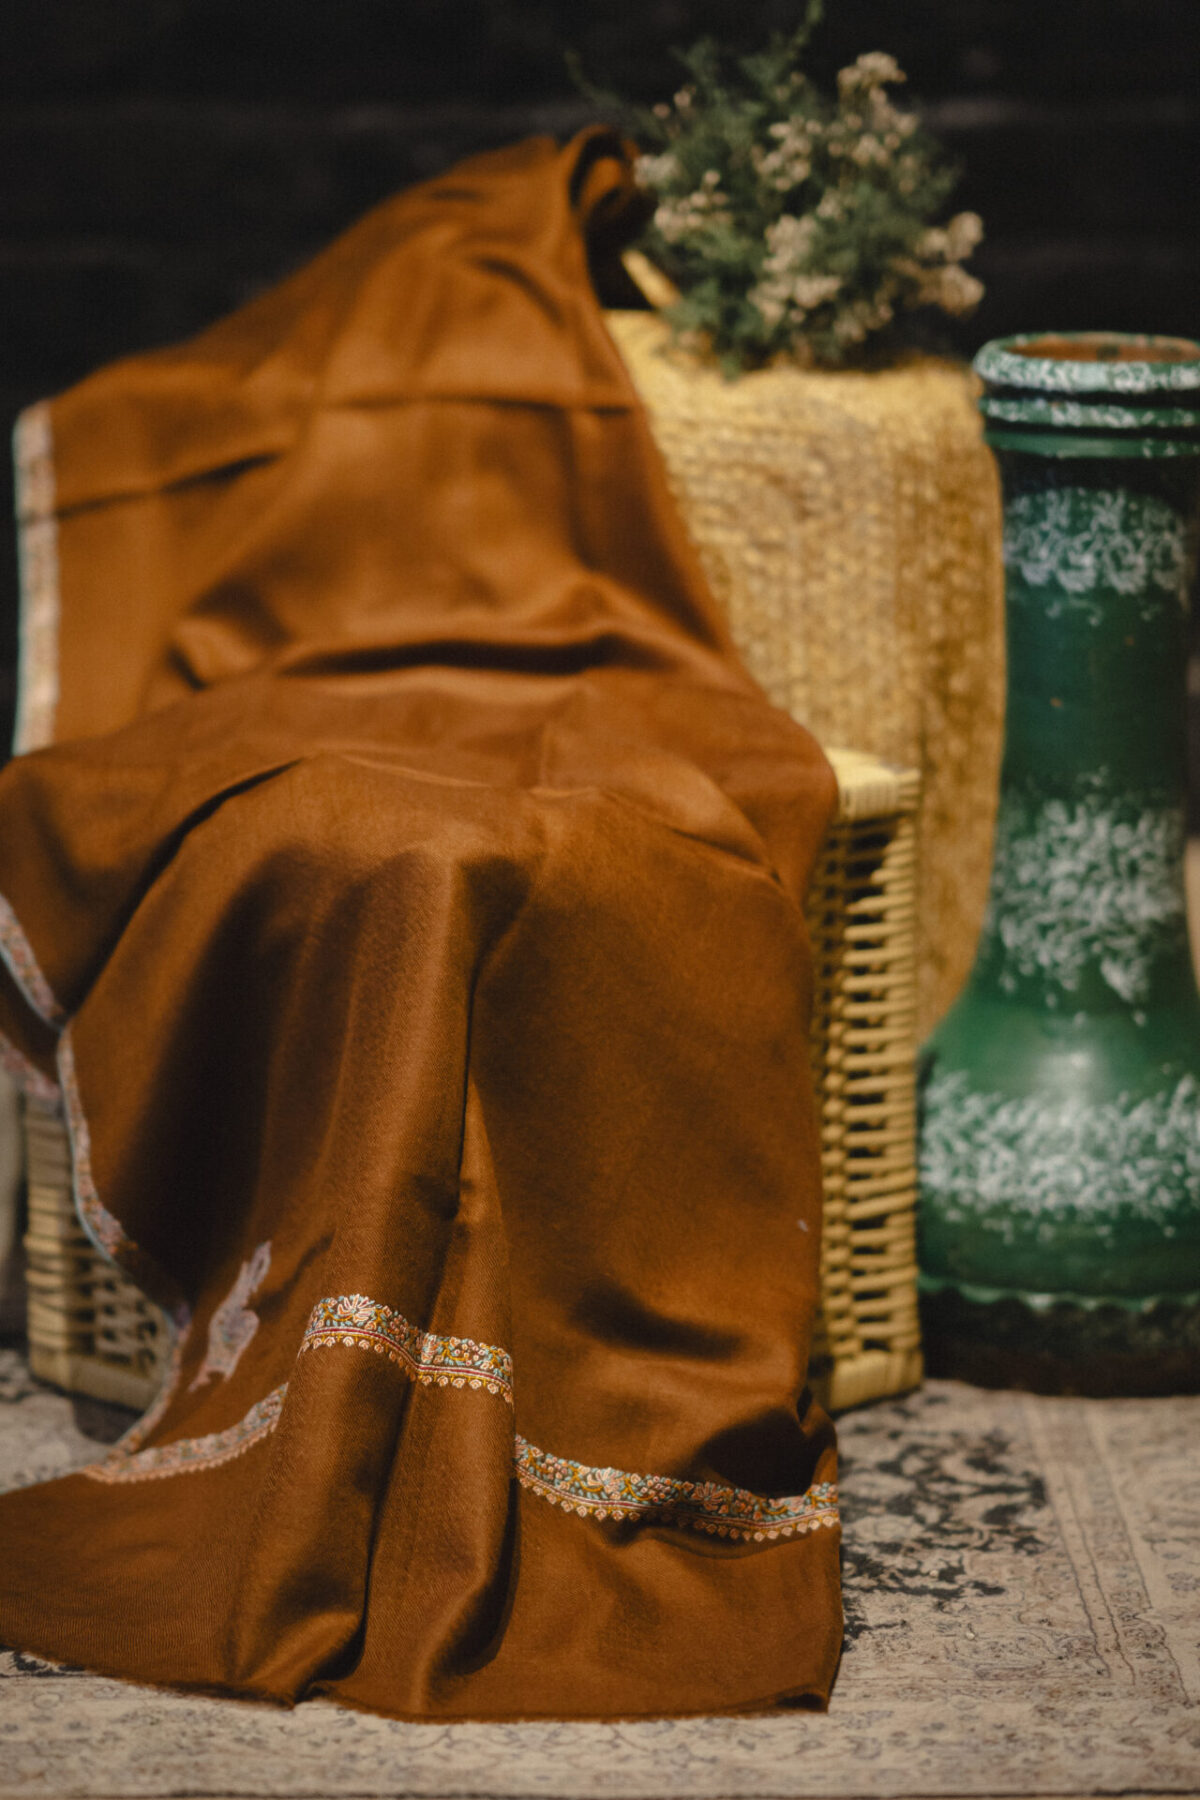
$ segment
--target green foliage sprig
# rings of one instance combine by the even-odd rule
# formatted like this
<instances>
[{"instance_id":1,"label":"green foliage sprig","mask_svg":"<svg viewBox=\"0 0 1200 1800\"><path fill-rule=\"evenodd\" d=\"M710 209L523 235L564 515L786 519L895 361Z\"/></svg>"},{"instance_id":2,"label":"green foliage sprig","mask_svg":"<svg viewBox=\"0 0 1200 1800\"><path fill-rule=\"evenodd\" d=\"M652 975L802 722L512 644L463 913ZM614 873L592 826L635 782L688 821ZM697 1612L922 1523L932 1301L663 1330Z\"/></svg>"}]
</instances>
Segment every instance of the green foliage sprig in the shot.
<instances>
[{"instance_id":1,"label":"green foliage sprig","mask_svg":"<svg viewBox=\"0 0 1200 1800\"><path fill-rule=\"evenodd\" d=\"M914 114L897 109L887 91L905 78L890 55L864 54L838 75L836 98L822 92L799 65L823 3L811 0L803 25L754 54L731 61L710 38L678 54L688 78L671 101L650 108L618 106L641 151L637 173L658 202L643 242L648 254L682 291L669 314L677 332L711 346L729 373L779 359L835 366L852 359L905 308L933 306L955 315L971 311L984 290L961 265L983 235L977 214L961 212L940 227L933 225L958 177ZM581 83L596 101L612 101Z\"/></svg>"}]
</instances>

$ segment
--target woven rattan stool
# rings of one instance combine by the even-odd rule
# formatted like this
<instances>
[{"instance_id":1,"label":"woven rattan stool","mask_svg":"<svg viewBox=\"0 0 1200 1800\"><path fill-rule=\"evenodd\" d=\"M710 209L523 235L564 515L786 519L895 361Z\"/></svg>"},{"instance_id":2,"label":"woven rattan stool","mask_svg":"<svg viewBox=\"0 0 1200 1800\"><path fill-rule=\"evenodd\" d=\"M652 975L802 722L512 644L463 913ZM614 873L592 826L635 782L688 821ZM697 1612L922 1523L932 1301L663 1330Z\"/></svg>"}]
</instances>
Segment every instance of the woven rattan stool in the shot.
<instances>
[{"instance_id":1,"label":"woven rattan stool","mask_svg":"<svg viewBox=\"0 0 1200 1800\"><path fill-rule=\"evenodd\" d=\"M813 1059L821 1121L825 1214L822 1267L822 1314L814 1346L813 1381L827 1405L836 1410L913 1387L922 1376L915 1291L914 970L914 821L918 778L865 755L830 752L839 783L839 807L812 885L809 914L815 972ZM45 1107L28 1101L25 1112L28 1204L27 1265L30 1364L34 1373L70 1391L143 1409L157 1390L169 1339L161 1314L92 1244L77 1219L72 1196L70 1150L64 1121Z\"/></svg>"},{"instance_id":2,"label":"woven rattan stool","mask_svg":"<svg viewBox=\"0 0 1200 1800\"><path fill-rule=\"evenodd\" d=\"M29 1360L32 1373L67 1390L143 1410L157 1393L168 1347L168 1332L161 1312L94 1246L77 1218L73 1200L69 1143L64 1119L39 1103L26 1100L24 1118L28 1207L26 1239Z\"/></svg>"},{"instance_id":3,"label":"woven rattan stool","mask_svg":"<svg viewBox=\"0 0 1200 1800\"><path fill-rule=\"evenodd\" d=\"M821 1120L824 1203L821 1310L814 1338L812 1372L816 1390L832 1411L914 1388L923 1378L915 1284L916 829L919 777L868 756L837 750L829 752L839 783L839 808L814 875L808 906L815 975L812 1047L816 1091Z\"/></svg>"}]
</instances>

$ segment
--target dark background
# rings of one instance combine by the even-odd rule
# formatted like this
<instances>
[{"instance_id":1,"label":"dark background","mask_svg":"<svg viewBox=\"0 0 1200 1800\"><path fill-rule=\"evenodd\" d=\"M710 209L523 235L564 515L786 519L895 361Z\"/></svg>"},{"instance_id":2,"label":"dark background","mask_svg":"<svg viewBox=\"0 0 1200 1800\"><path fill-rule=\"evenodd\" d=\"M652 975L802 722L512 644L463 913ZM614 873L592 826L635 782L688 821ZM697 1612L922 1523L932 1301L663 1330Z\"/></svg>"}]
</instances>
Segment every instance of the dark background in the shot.
<instances>
[{"instance_id":1,"label":"dark background","mask_svg":"<svg viewBox=\"0 0 1200 1800\"><path fill-rule=\"evenodd\" d=\"M591 115L564 70L563 48L575 45L593 79L653 101L680 85L668 48L707 31L747 49L799 16L799 0L449 0L5 0L0 68L0 409L8 421L23 404L68 385L104 359L190 334L298 264L375 201L471 152L538 130L565 135ZM909 93L966 171L955 203L981 212L988 236L973 265L989 290L981 310L956 333L964 354L992 335L1033 328L1117 328L1200 334L1200 0L829 0L813 60L830 73L862 50L890 50L909 74ZM0 731L11 703L15 600L11 527L0 538Z\"/></svg>"}]
</instances>

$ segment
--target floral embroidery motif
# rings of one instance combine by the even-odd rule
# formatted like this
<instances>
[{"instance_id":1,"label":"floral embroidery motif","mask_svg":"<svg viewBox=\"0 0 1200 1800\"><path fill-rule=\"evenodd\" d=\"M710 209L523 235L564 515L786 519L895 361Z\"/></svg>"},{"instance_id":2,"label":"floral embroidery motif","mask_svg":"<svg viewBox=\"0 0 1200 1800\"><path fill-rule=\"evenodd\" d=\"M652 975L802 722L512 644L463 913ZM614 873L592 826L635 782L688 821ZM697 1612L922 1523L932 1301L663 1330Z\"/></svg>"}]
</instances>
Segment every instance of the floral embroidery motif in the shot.
<instances>
[{"instance_id":1,"label":"floral embroidery motif","mask_svg":"<svg viewBox=\"0 0 1200 1800\"><path fill-rule=\"evenodd\" d=\"M517 1436L514 1463L518 1483L565 1511L603 1520L654 1518L721 1536L757 1541L772 1540L838 1524L837 1489L832 1483L813 1484L804 1494L773 1499L740 1488L713 1482L696 1482L593 1466L553 1456Z\"/></svg>"},{"instance_id":2,"label":"floral embroidery motif","mask_svg":"<svg viewBox=\"0 0 1200 1800\"><path fill-rule=\"evenodd\" d=\"M258 1330L259 1319L248 1303L266 1278L270 1262L271 1244L267 1241L258 1246L249 1260L243 1263L232 1289L211 1316L205 1358L189 1389L194 1392L215 1374L227 1379Z\"/></svg>"},{"instance_id":3,"label":"floral embroidery motif","mask_svg":"<svg viewBox=\"0 0 1200 1800\"><path fill-rule=\"evenodd\" d=\"M313 1310L300 1347L301 1352L338 1345L375 1351L401 1366L409 1377L423 1384L484 1389L512 1404L512 1358L502 1348L455 1336L424 1333L386 1305L361 1295L322 1298Z\"/></svg>"},{"instance_id":4,"label":"floral embroidery motif","mask_svg":"<svg viewBox=\"0 0 1200 1800\"><path fill-rule=\"evenodd\" d=\"M15 983L32 1010L47 1024L59 1028L65 1021L66 1015L45 978L27 937L7 899L0 895L0 956L6 964Z\"/></svg>"},{"instance_id":5,"label":"floral embroidery motif","mask_svg":"<svg viewBox=\"0 0 1200 1800\"><path fill-rule=\"evenodd\" d=\"M279 1420L287 1388L283 1383L254 1405L234 1426L200 1437L182 1439L141 1451L120 1446L106 1461L89 1466L80 1472L91 1478L109 1484L157 1479L221 1465L241 1455L254 1444L273 1433Z\"/></svg>"},{"instance_id":6,"label":"floral embroidery motif","mask_svg":"<svg viewBox=\"0 0 1200 1800\"><path fill-rule=\"evenodd\" d=\"M523 1488L570 1513L597 1520L666 1522L734 1540L772 1541L839 1524L836 1485L819 1482L800 1495L771 1498L735 1486L590 1466L545 1452L518 1435L514 1443L513 1474ZM512 1363L507 1351L469 1339L421 1332L388 1306L361 1295L322 1298L314 1309L301 1344L301 1353L340 1345L385 1355L413 1379L427 1385L483 1389L512 1403ZM138 1451L132 1433L108 1459L81 1472L106 1483L155 1479L225 1464L275 1432L288 1388L284 1382L251 1408L238 1424L208 1435Z\"/></svg>"},{"instance_id":7,"label":"floral embroidery motif","mask_svg":"<svg viewBox=\"0 0 1200 1800\"><path fill-rule=\"evenodd\" d=\"M61 1093L59 1087L34 1066L4 1035L0 1032L0 1066L27 1100L43 1110L57 1114L61 1109Z\"/></svg>"},{"instance_id":8,"label":"floral embroidery motif","mask_svg":"<svg viewBox=\"0 0 1200 1800\"><path fill-rule=\"evenodd\" d=\"M49 406L41 402L19 415L13 438L19 528L18 547L20 582L19 673L14 750L21 754L52 742L59 692L59 659L60 579L52 425Z\"/></svg>"}]
</instances>

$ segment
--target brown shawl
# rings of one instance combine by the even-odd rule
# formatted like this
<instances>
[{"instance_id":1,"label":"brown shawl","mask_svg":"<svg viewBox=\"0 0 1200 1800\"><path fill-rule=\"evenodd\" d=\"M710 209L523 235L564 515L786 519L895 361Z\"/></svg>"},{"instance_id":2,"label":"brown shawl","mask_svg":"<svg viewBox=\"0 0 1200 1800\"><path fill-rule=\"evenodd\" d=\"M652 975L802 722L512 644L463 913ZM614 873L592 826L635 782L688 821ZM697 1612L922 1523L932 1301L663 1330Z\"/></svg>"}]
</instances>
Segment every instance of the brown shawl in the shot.
<instances>
[{"instance_id":1,"label":"brown shawl","mask_svg":"<svg viewBox=\"0 0 1200 1800\"><path fill-rule=\"evenodd\" d=\"M293 1701L314 1693L413 1718L663 1715L826 1702L840 1644L833 1431L804 1386L818 1271L819 1179L807 1053L810 961L800 902L833 797L829 769L810 736L768 705L740 667L675 515L646 423L593 297L585 248L619 232L632 187L616 141L591 131L563 151L544 139L473 161L379 208L305 270L190 344L109 368L22 422L27 574L23 749L0 778L0 1018L8 1064L44 1096L56 1083L70 1126L78 1207L92 1237L173 1313L177 1355L161 1400L109 1457L81 1473L0 1499L0 1639L103 1671Z\"/></svg>"}]
</instances>

